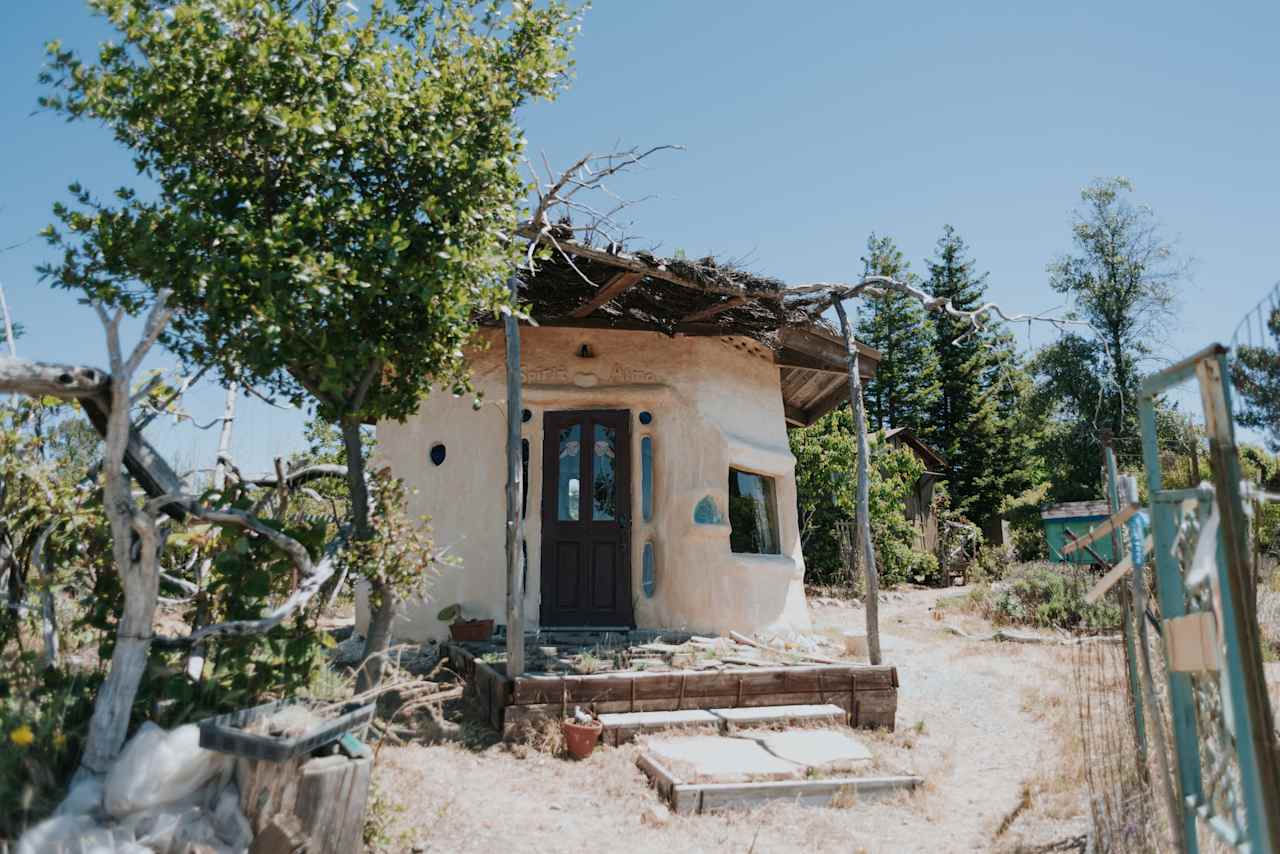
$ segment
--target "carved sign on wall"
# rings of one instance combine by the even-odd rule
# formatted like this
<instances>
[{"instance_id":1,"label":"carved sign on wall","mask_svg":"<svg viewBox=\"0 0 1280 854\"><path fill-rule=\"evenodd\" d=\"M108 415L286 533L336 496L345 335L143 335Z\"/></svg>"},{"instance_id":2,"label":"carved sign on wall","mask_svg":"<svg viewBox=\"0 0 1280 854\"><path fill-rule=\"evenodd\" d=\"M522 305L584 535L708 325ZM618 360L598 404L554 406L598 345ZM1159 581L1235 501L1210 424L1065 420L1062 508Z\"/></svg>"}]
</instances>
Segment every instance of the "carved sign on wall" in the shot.
<instances>
[{"instance_id":1,"label":"carved sign on wall","mask_svg":"<svg viewBox=\"0 0 1280 854\"><path fill-rule=\"evenodd\" d=\"M617 384L630 383L654 383L658 382L657 376L652 372L644 369L634 368L622 365L615 365L610 375L610 382Z\"/></svg>"},{"instance_id":2,"label":"carved sign on wall","mask_svg":"<svg viewBox=\"0 0 1280 854\"><path fill-rule=\"evenodd\" d=\"M564 367L521 367L522 383L526 385L566 385L572 383L586 387L597 385L596 375L579 373L571 377L570 371ZM659 383L657 375L651 371L622 365L615 365L609 374L608 382L615 385L639 383ZM579 381L580 377L589 377L588 382Z\"/></svg>"},{"instance_id":3,"label":"carved sign on wall","mask_svg":"<svg viewBox=\"0 0 1280 854\"><path fill-rule=\"evenodd\" d=\"M521 371L522 377L522 383L529 385L542 385L569 384L569 375L568 370L562 367L534 368L522 367Z\"/></svg>"}]
</instances>

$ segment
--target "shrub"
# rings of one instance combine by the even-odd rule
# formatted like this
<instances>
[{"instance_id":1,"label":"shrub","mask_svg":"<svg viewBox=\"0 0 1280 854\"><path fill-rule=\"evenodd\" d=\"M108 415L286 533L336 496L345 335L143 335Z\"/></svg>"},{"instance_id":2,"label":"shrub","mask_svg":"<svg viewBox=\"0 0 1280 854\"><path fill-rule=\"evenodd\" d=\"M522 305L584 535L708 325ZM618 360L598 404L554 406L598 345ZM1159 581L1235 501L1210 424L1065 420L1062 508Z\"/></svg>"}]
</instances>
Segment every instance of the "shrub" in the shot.
<instances>
[{"instance_id":1,"label":"shrub","mask_svg":"<svg viewBox=\"0 0 1280 854\"><path fill-rule=\"evenodd\" d=\"M0 802L5 806L0 812L0 849L5 839L14 839L28 826L44 818L62 798L67 781L78 763L89 718L92 711L91 699L102 674L96 672L74 673L60 668L41 668L35 653L24 652L5 659L5 673L0 679Z\"/></svg>"},{"instance_id":2,"label":"shrub","mask_svg":"<svg viewBox=\"0 0 1280 854\"><path fill-rule=\"evenodd\" d=\"M813 583L830 584L848 581L837 534L837 523L855 518L857 444L849 409L843 407L825 416L810 427L789 431L789 441L796 460L797 492L802 544L808 579ZM874 440L871 446L869 496L872 537L876 547L881 581L886 587L920 578L929 581L940 576L936 557L914 550L916 530L904 515L908 495L923 472L923 465L907 450Z\"/></svg>"},{"instance_id":3,"label":"shrub","mask_svg":"<svg viewBox=\"0 0 1280 854\"><path fill-rule=\"evenodd\" d=\"M1003 579L1009 568L1009 561L1006 549L1002 547L984 544L980 548L970 568L969 575L971 580L978 583L997 581Z\"/></svg>"},{"instance_id":4,"label":"shrub","mask_svg":"<svg viewBox=\"0 0 1280 854\"><path fill-rule=\"evenodd\" d=\"M1089 575L1075 568L1037 564L1025 568L995 597L992 614L994 622L1031 625L1036 627L1070 629L1112 629L1120 624L1119 608L1104 601L1092 606L1086 603L1083 597L1093 582Z\"/></svg>"},{"instance_id":5,"label":"shrub","mask_svg":"<svg viewBox=\"0 0 1280 854\"><path fill-rule=\"evenodd\" d=\"M1010 523L1011 543L1015 559L1019 561L1034 561L1048 559L1048 547L1040 515L1041 509L1047 501L1050 484L1045 483L1027 490L1015 498L1007 499L1001 507L1001 516Z\"/></svg>"}]
</instances>

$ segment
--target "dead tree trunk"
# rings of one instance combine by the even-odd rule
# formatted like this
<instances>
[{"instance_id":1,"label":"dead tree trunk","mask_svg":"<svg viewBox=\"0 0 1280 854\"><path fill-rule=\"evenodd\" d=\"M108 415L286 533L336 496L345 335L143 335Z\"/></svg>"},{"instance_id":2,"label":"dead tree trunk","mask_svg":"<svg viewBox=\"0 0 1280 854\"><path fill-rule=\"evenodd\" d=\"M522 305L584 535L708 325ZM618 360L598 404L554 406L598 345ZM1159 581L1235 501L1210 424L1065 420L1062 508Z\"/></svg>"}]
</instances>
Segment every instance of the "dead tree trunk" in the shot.
<instances>
[{"instance_id":1,"label":"dead tree trunk","mask_svg":"<svg viewBox=\"0 0 1280 854\"><path fill-rule=\"evenodd\" d=\"M224 410L220 430L212 486L220 495L226 487L227 461L230 457L230 450L237 401L238 383L232 380L227 386L224 402ZM197 563L195 583L198 597L192 628L197 631L208 618L207 607L204 595L205 578L212 566L211 558L205 558ZM205 642L194 644L188 657L186 669L189 677L198 683L202 678L205 660Z\"/></svg>"},{"instance_id":2,"label":"dead tree trunk","mask_svg":"<svg viewBox=\"0 0 1280 854\"><path fill-rule=\"evenodd\" d=\"M514 312L518 297L518 278L513 274L509 284L512 307L504 322L506 355L507 417L506 554L507 570L507 675L513 678L524 671L523 605L524 601L522 490L522 386L519 324Z\"/></svg>"},{"instance_id":3,"label":"dead tree trunk","mask_svg":"<svg viewBox=\"0 0 1280 854\"><path fill-rule=\"evenodd\" d=\"M881 664L881 656L878 623L878 571L875 550L871 535L869 512L869 444L867 434L857 347L852 335L842 300L836 299L834 303L847 353L848 377L851 405L857 437L857 476L856 509L858 536L866 572L865 610L869 660L872 665Z\"/></svg>"},{"instance_id":4,"label":"dead tree trunk","mask_svg":"<svg viewBox=\"0 0 1280 854\"><path fill-rule=\"evenodd\" d=\"M118 622L110 669L97 695L81 762L83 768L95 774L103 774L118 754L126 736L134 699L148 660L159 587L158 551L161 538L155 518L136 509L125 464L130 444L130 384L134 372L168 320L169 313L165 307L167 292L161 292L148 318L143 339L126 360L122 353L119 339L120 311L111 316L100 306L95 305L106 331L111 370L110 409L106 416L105 447L103 471L103 505L111 527L114 558L124 591L123 609Z\"/></svg>"}]
</instances>

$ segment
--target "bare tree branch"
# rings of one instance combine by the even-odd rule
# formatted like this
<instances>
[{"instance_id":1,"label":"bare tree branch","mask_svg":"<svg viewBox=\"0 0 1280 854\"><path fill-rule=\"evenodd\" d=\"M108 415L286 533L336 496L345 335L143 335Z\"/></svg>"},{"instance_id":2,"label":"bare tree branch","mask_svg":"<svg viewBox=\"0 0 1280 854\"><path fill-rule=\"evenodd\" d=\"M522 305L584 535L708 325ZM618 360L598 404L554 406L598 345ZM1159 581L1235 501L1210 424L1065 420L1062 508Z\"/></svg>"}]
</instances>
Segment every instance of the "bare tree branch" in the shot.
<instances>
[{"instance_id":1,"label":"bare tree branch","mask_svg":"<svg viewBox=\"0 0 1280 854\"><path fill-rule=\"evenodd\" d=\"M268 526L250 514L240 510L226 508L210 509L201 506L189 496L173 495L159 497L147 503L149 508L166 503L182 503L191 517L216 524L238 526L266 539L286 554L298 571L300 582L296 590L283 602L256 620L238 620L201 627L185 637L156 637L154 641L166 647L187 646L215 636L239 636L264 633L279 625L307 604L334 572L337 551L345 541L345 535L341 535L331 542L319 562L313 562L305 547L296 540Z\"/></svg>"},{"instance_id":2,"label":"bare tree branch","mask_svg":"<svg viewBox=\"0 0 1280 854\"><path fill-rule=\"evenodd\" d=\"M1088 326L1085 321L1068 319L1048 314L1009 314L998 304L989 302L972 310L959 310L948 298L936 297L906 282L884 276L869 276L856 283L817 283L789 288L784 292L784 305L789 308L799 309L815 316L836 303L855 297L881 298L890 293L898 293L921 302L926 310L945 313L952 317L968 321L971 328L958 341L984 329L993 315L1007 322L1038 321L1048 323L1060 329L1071 325Z\"/></svg>"}]
</instances>

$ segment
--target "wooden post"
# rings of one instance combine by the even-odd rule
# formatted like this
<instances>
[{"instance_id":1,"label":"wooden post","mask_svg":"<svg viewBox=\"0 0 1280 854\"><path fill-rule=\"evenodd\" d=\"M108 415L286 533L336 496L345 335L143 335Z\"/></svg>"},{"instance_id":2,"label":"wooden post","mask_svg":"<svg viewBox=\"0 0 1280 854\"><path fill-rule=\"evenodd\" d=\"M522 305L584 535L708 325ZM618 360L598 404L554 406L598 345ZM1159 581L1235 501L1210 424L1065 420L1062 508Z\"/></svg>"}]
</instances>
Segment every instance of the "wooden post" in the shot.
<instances>
[{"instance_id":1,"label":"wooden post","mask_svg":"<svg viewBox=\"0 0 1280 854\"><path fill-rule=\"evenodd\" d=\"M1128 677L1127 691L1138 757L1137 770L1143 784L1149 784L1148 746L1146 737L1144 704L1137 655L1137 634L1135 620L1145 620L1145 610L1140 614L1135 612L1129 588L1120 583L1116 592L1121 611L1122 631ZM1112 515L1119 513L1121 508L1120 486L1112 433L1108 430L1102 432L1100 439L1103 450L1103 459L1106 476L1108 506ZM1124 560L1122 539L1118 523L1110 532L1112 566ZM1135 567L1136 578L1142 579L1142 567Z\"/></svg>"},{"instance_id":2,"label":"wooden post","mask_svg":"<svg viewBox=\"0 0 1280 854\"><path fill-rule=\"evenodd\" d=\"M518 276L513 274L509 281L512 312L507 314L504 325L505 337L507 388L507 436L506 547L507 569L507 675L513 679L524 671L524 644L523 617L524 579L522 555L523 526L522 511L522 391L519 324L513 311L518 299Z\"/></svg>"},{"instance_id":3,"label":"wooden post","mask_svg":"<svg viewBox=\"0 0 1280 854\"><path fill-rule=\"evenodd\" d=\"M878 572L875 550L871 535L869 515L869 444L867 436L857 349L851 333L849 323L842 300L836 299L834 306L839 319L847 354L849 391L858 448L856 512L859 542L861 546L866 573L865 609L869 661L873 666L882 663L878 625Z\"/></svg>"},{"instance_id":4,"label":"wooden post","mask_svg":"<svg viewBox=\"0 0 1280 854\"><path fill-rule=\"evenodd\" d=\"M224 411L219 436L212 486L221 495L226 488L227 460L229 456L234 423L238 389L238 382L233 380L227 386L224 398ZM203 558L196 568L196 584L200 595L192 625L193 630L201 627L208 618L204 588L207 574L212 565L212 558ZM205 643L201 641L193 645L189 653L186 667L189 678L198 683L201 681L205 662Z\"/></svg>"}]
</instances>

